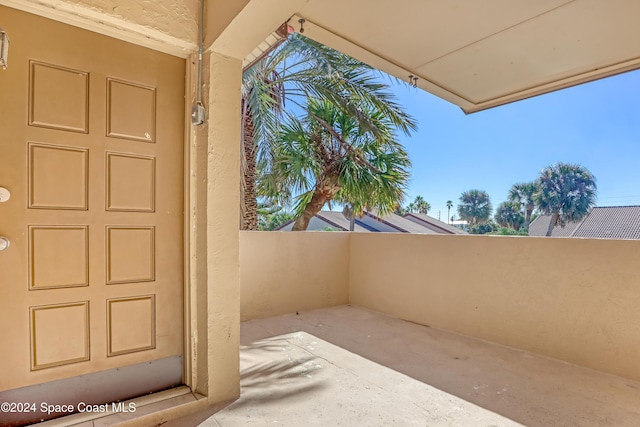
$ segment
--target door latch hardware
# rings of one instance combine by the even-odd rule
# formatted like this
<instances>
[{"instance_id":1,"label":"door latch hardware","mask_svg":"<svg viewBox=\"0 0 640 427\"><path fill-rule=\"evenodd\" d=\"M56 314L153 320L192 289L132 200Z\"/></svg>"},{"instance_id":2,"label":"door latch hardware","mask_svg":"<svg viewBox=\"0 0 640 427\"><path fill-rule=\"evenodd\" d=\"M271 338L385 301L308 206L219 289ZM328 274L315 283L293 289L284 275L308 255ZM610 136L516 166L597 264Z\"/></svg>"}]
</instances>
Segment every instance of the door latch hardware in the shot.
<instances>
[{"instance_id":1,"label":"door latch hardware","mask_svg":"<svg viewBox=\"0 0 640 427\"><path fill-rule=\"evenodd\" d=\"M11 195L9 190L3 187L0 187L0 203L8 201Z\"/></svg>"}]
</instances>

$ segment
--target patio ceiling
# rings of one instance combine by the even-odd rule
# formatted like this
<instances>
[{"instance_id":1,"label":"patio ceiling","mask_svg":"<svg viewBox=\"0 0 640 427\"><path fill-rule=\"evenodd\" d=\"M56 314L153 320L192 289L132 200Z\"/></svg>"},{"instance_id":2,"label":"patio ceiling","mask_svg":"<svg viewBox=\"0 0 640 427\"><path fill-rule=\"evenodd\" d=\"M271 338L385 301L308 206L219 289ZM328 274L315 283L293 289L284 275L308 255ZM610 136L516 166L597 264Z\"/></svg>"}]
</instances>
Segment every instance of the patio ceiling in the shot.
<instances>
[{"instance_id":1,"label":"patio ceiling","mask_svg":"<svg viewBox=\"0 0 640 427\"><path fill-rule=\"evenodd\" d=\"M296 30L300 30L299 19L305 19L305 35L353 56L403 80L416 75L418 87L455 104L470 113L604 77L640 68L640 25L636 25L640 12L640 2L636 0L482 0L219 0L206 0L205 47L224 56L246 59L245 66L268 50L281 36L275 31L286 19ZM143 12L145 2L127 2L127 7L120 7L121 0L0 0L1 4L38 14L183 57L196 50L197 27L194 17L199 7L199 0L157 0L152 11Z\"/></svg>"},{"instance_id":2,"label":"patio ceiling","mask_svg":"<svg viewBox=\"0 0 640 427\"><path fill-rule=\"evenodd\" d=\"M349 0L307 0L289 22L296 30L300 29L299 18L305 18L304 35L349 54L401 79L408 80L409 74L418 77L417 86L457 105L469 113L638 68L640 64L640 26L636 23L640 12L640 3L636 0L619 0L608 2L597 0L487 0L483 1L455 0Z\"/></svg>"}]
</instances>

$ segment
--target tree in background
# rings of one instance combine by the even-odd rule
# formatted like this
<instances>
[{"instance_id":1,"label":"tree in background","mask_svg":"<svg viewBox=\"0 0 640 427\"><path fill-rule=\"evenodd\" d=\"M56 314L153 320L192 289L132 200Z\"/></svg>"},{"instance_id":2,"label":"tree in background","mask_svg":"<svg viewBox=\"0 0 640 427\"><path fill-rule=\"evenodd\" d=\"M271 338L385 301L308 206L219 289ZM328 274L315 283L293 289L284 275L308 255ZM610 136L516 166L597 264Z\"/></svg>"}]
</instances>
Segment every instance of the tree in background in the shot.
<instances>
[{"instance_id":1,"label":"tree in background","mask_svg":"<svg viewBox=\"0 0 640 427\"><path fill-rule=\"evenodd\" d=\"M536 205L541 212L552 216L545 236L551 236L553 229L556 225L564 227L567 222L577 222L586 216L595 203L597 190L595 177L583 166L576 164L558 163L542 170L537 181L538 191L535 196Z\"/></svg>"},{"instance_id":2,"label":"tree in background","mask_svg":"<svg viewBox=\"0 0 640 427\"><path fill-rule=\"evenodd\" d=\"M481 190L474 189L462 193L460 199L460 203L457 208L460 218L468 222L470 228L489 221L492 211L492 207L488 193Z\"/></svg>"},{"instance_id":3,"label":"tree in background","mask_svg":"<svg viewBox=\"0 0 640 427\"><path fill-rule=\"evenodd\" d=\"M282 207L276 205L264 203L259 203L257 211L258 215L258 229L262 231L269 231L274 230L295 218L295 217L292 213L284 211Z\"/></svg>"},{"instance_id":4,"label":"tree in background","mask_svg":"<svg viewBox=\"0 0 640 427\"><path fill-rule=\"evenodd\" d=\"M240 205L241 217L241 229L257 230L257 165L261 158L273 156L274 148L278 143L276 136L284 116L289 114L284 107L286 102L295 107L305 109L308 97L323 99L340 107L356 121L362 129L378 137L383 137L386 129L377 129L377 123L367 115L364 105L385 115L388 121L407 134L415 128L415 123L396 102L388 86L380 81L381 74L369 66L348 56L298 34L292 34L283 44L249 69L243 74L242 95L242 172Z\"/></svg>"},{"instance_id":5,"label":"tree in background","mask_svg":"<svg viewBox=\"0 0 640 427\"><path fill-rule=\"evenodd\" d=\"M496 231L488 233L488 234L495 235L516 236L528 236L528 230L527 230L523 227L518 230L517 231L512 228L508 227L501 227L496 230Z\"/></svg>"},{"instance_id":6,"label":"tree in background","mask_svg":"<svg viewBox=\"0 0 640 427\"><path fill-rule=\"evenodd\" d=\"M502 227L508 227L518 231L525 222L525 218L520 209L520 203L508 201L500 204L496 210L496 213L494 217L495 221Z\"/></svg>"},{"instance_id":7,"label":"tree in background","mask_svg":"<svg viewBox=\"0 0 640 427\"><path fill-rule=\"evenodd\" d=\"M355 219L357 215L355 214L351 205L347 203L345 203L342 213L345 218L349 220L349 231L354 231L355 227Z\"/></svg>"},{"instance_id":8,"label":"tree in background","mask_svg":"<svg viewBox=\"0 0 640 427\"><path fill-rule=\"evenodd\" d=\"M404 198L409 175L410 162L407 153L396 137L395 130L409 128L412 123L405 123L401 126L396 125L395 120L374 105L362 104L362 112L376 128L376 133L360 124L359 120L347 111L324 99L308 99L305 117L290 117L283 123L272 156L262 158L258 166L260 171L259 192L276 203L288 205L295 199L294 212L297 218L292 231L306 230L312 217L318 213L326 203L333 201L349 204L354 214L360 214L366 209L376 209L382 216L390 213Z\"/></svg>"},{"instance_id":9,"label":"tree in background","mask_svg":"<svg viewBox=\"0 0 640 427\"><path fill-rule=\"evenodd\" d=\"M508 199L510 201L524 206L525 214L524 227L528 230L533 211L535 207L535 194L537 193L538 189L536 182L518 183L514 184L509 191Z\"/></svg>"},{"instance_id":10,"label":"tree in background","mask_svg":"<svg viewBox=\"0 0 640 427\"><path fill-rule=\"evenodd\" d=\"M409 212L408 209L409 208L404 207L399 203L397 203L393 210L393 213L400 216L403 216Z\"/></svg>"},{"instance_id":11,"label":"tree in background","mask_svg":"<svg viewBox=\"0 0 640 427\"><path fill-rule=\"evenodd\" d=\"M431 206L422 196L418 195L412 203L407 206L407 211L413 213L427 214L431 208Z\"/></svg>"},{"instance_id":12,"label":"tree in background","mask_svg":"<svg viewBox=\"0 0 640 427\"><path fill-rule=\"evenodd\" d=\"M418 213L427 214L431 210L431 206L422 196L418 195L414 200L404 207L399 204L398 203L392 212L398 215L403 216L408 213Z\"/></svg>"},{"instance_id":13,"label":"tree in background","mask_svg":"<svg viewBox=\"0 0 640 427\"><path fill-rule=\"evenodd\" d=\"M446 203L447 209L448 209L447 216L448 223L450 223L450 218L453 219L450 216L450 211L453 206L453 202L450 200L449 199Z\"/></svg>"},{"instance_id":14,"label":"tree in background","mask_svg":"<svg viewBox=\"0 0 640 427\"><path fill-rule=\"evenodd\" d=\"M498 225L491 221L482 223L467 227L470 234L493 234L497 232L499 228Z\"/></svg>"}]
</instances>

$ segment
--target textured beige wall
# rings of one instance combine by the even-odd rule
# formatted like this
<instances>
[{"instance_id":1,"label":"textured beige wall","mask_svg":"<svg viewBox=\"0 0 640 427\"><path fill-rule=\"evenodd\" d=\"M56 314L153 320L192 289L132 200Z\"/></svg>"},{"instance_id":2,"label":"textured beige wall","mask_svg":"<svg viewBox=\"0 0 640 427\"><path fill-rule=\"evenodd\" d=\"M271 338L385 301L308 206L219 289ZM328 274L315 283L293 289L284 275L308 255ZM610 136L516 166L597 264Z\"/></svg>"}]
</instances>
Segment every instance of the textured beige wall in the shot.
<instances>
[{"instance_id":1,"label":"textured beige wall","mask_svg":"<svg viewBox=\"0 0 640 427\"><path fill-rule=\"evenodd\" d=\"M349 249L349 233L333 232L313 232L301 233L279 232L240 232L240 250L241 316L242 320L272 316L348 303Z\"/></svg>"},{"instance_id":2,"label":"textured beige wall","mask_svg":"<svg viewBox=\"0 0 640 427\"><path fill-rule=\"evenodd\" d=\"M95 10L95 11L150 28L154 29L180 39L196 42L198 34L199 0L156 0L152 1L146 0L65 0L58 3L73 4Z\"/></svg>"},{"instance_id":3,"label":"textured beige wall","mask_svg":"<svg viewBox=\"0 0 640 427\"><path fill-rule=\"evenodd\" d=\"M20 0L0 0L0 4L45 17L155 50L185 58L198 49L198 27L200 8L200 0Z\"/></svg>"},{"instance_id":4,"label":"textured beige wall","mask_svg":"<svg viewBox=\"0 0 640 427\"><path fill-rule=\"evenodd\" d=\"M350 302L415 322L530 351L640 381L640 272L638 268L640 241L623 241L503 237L493 236L446 236L375 234L353 234L351 241Z\"/></svg>"},{"instance_id":5,"label":"textured beige wall","mask_svg":"<svg viewBox=\"0 0 640 427\"><path fill-rule=\"evenodd\" d=\"M239 344L240 310L239 271L239 230L240 134L240 116L241 60L229 58L211 53L209 60L209 86L207 115L206 230L200 229L200 233L206 233L206 281L206 312L198 314L206 315L207 363L207 396L210 402L215 403L233 399L239 396ZM204 292L198 294L199 299L205 297ZM204 334L200 332L197 339L202 339Z\"/></svg>"}]
</instances>

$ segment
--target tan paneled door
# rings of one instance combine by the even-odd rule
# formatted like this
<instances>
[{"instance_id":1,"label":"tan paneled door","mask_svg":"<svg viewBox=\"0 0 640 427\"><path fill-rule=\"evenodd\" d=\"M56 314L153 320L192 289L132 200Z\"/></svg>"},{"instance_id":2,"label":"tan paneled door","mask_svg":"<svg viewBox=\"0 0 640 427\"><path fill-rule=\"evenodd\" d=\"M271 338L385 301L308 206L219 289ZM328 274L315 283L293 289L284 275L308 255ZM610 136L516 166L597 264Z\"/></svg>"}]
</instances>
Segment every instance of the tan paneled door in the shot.
<instances>
[{"instance_id":1,"label":"tan paneled door","mask_svg":"<svg viewBox=\"0 0 640 427\"><path fill-rule=\"evenodd\" d=\"M0 22L11 38L8 69L0 71L0 186L9 191L10 199L0 203L0 232L11 244L0 252L0 392L12 389L170 358L180 358L183 352L183 220L184 60L5 7L0 7ZM181 372L170 372L171 376L181 378Z\"/></svg>"}]
</instances>

